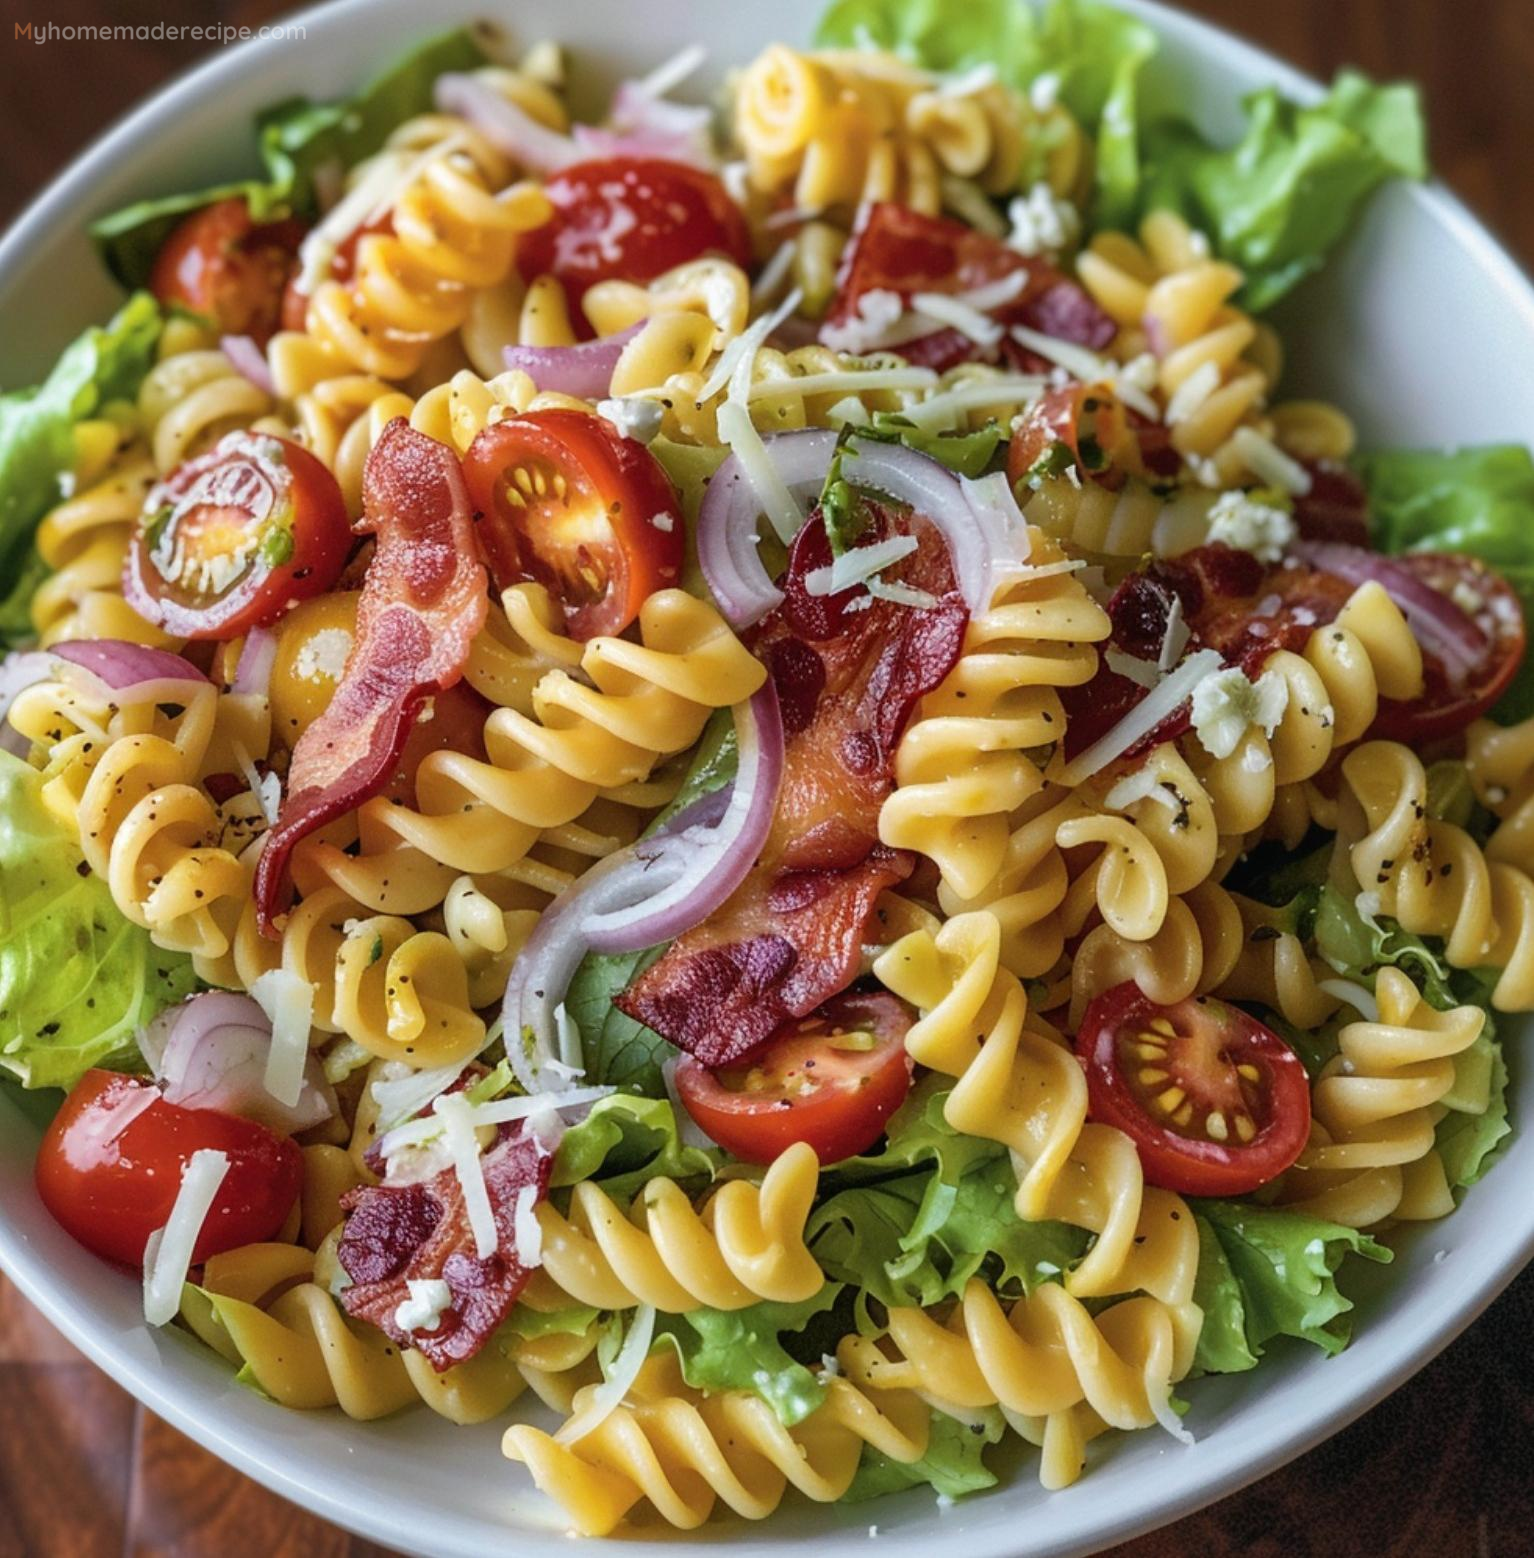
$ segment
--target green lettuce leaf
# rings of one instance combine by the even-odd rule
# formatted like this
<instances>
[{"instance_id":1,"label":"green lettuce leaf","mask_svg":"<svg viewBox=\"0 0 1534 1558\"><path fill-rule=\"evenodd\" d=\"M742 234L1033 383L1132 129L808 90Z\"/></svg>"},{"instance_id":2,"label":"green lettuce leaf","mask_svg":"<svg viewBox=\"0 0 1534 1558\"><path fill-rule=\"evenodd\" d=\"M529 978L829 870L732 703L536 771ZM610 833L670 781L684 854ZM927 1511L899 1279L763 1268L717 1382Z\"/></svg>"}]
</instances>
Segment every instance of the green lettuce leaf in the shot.
<instances>
[{"instance_id":1,"label":"green lettuce leaf","mask_svg":"<svg viewBox=\"0 0 1534 1558\"><path fill-rule=\"evenodd\" d=\"M618 1201L628 1201L649 1180L663 1176L675 1179L713 1178L716 1158L708 1151L682 1144L674 1108L667 1100L615 1094L597 1101L585 1118L567 1130L561 1140L551 1175L551 1187L565 1187L590 1179L598 1181L606 1193Z\"/></svg>"},{"instance_id":2,"label":"green lettuce leaf","mask_svg":"<svg viewBox=\"0 0 1534 1558\"><path fill-rule=\"evenodd\" d=\"M754 1390L769 1404L786 1427L800 1423L824 1403L827 1389L819 1377L786 1350L781 1337L797 1335L836 1303L841 1285L830 1281L813 1298L795 1303L761 1301L733 1312L707 1308L659 1318L656 1347L671 1345L677 1353L686 1382L695 1388L710 1390Z\"/></svg>"},{"instance_id":3,"label":"green lettuce leaf","mask_svg":"<svg viewBox=\"0 0 1534 1558\"><path fill-rule=\"evenodd\" d=\"M417 46L352 98L318 105L302 98L286 99L257 117L257 144L264 177L233 181L200 191L142 201L98 219L90 229L109 269L126 288L145 285L159 250L174 227L184 216L225 198L243 197L258 222L293 214L306 218L315 214L315 172L328 163L344 170L378 150L392 130L409 118L432 108L432 84L443 72L473 69L485 63L485 55L468 31L441 34Z\"/></svg>"},{"instance_id":4,"label":"green lettuce leaf","mask_svg":"<svg viewBox=\"0 0 1534 1558\"><path fill-rule=\"evenodd\" d=\"M834 0L822 17L815 41L823 47L883 47L937 72L957 72L992 63L1003 81L1023 91L1048 78L1059 98L1097 141L1097 222L1121 222L1131 216L1139 175L1136 96L1140 72L1158 47L1154 32L1141 20L1096 0L1055 0L1040 10L1016 0L967 0L960 6L945 0ZM1025 171L1024 183L1039 175L1038 167Z\"/></svg>"},{"instance_id":5,"label":"green lettuce leaf","mask_svg":"<svg viewBox=\"0 0 1534 1558\"><path fill-rule=\"evenodd\" d=\"M1479 1181L1500 1156L1511 1130L1508 1118L1507 1092L1508 1075L1500 1044L1484 1035L1476 1042L1489 1050L1490 1077L1486 1107L1477 1113L1450 1109L1436 1128L1436 1145L1451 1189L1463 1189Z\"/></svg>"},{"instance_id":6,"label":"green lettuce leaf","mask_svg":"<svg viewBox=\"0 0 1534 1558\"><path fill-rule=\"evenodd\" d=\"M1475 557L1497 569L1519 595L1526 617L1534 618L1534 557L1527 538L1534 532L1534 460L1526 447L1507 444L1440 450L1383 450L1360 456L1356 465L1369 493L1376 544L1386 552L1455 552ZM1534 713L1534 658L1528 658L1493 712L1494 717L1509 724Z\"/></svg>"},{"instance_id":7,"label":"green lettuce leaf","mask_svg":"<svg viewBox=\"0 0 1534 1558\"><path fill-rule=\"evenodd\" d=\"M1211 1356L1236 1361L1241 1355L1229 1342L1237 1323L1235 1304L1240 1303L1239 1322L1249 1353L1260 1358L1267 1342L1280 1335L1305 1339L1330 1354L1340 1352L1350 1339L1352 1303L1340 1292L1335 1275L1345 1256L1352 1252L1374 1262L1389 1263L1393 1254L1366 1234L1297 1212L1234 1202L1209 1200L1193 1202L1197 1214L1212 1231L1239 1292L1239 1301L1219 1272L1203 1273L1206 1291L1214 1293L1223 1312L1220 1323L1221 1339L1200 1350L1209 1369Z\"/></svg>"},{"instance_id":8,"label":"green lettuce leaf","mask_svg":"<svg viewBox=\"0 0 1534 1558\"><path fill-rule=\"evenodd\" d=\"M586 1075L590 1082L637 1089L655 1099L666 1096L661 1064L678 1052L665 1038L614 1007L613 998L662 954L663 945L625 954L588 954L578 966L565 994L565 1009L581 1035ZM667 807L652 822L647 832L654 831L695 801L733 781L737 759L733 719L729 710L718 710L706 726L681 787Z\"/></svg>"},{"instance_id":9,"label":"green lettuce leaf","mask_svg":"<svg viewBox=\"0 0 1534 1558\"><path fill-rule=\"evenodd\" d=\"M1006 1424L998 1407L979 1410L967 1423L934 1409L926 1454L914 1463L901 1463L870 1447L865 1447L853 1482L843 1497L843 1502L859 1502L926 1484L945 1497L955 1498L994 1486L998 1479L984 1464L983 1451L1003 1438Z\"/></svg>"},{"instance_id":10,"label":"green lettuce leaf","mask_svg":"<svg viewBox=\"0 0 1534 1558\"><path fill-rule=\"evenodd\" d=\"M1247 277L1239 302L1252 312L1267 308L1315 270L1350 225L1365 197L1393 176L1421 179L1426 173L1424 122L1416 87L1403 83L1379 85L1354 72L1343 72L1321 104L1305 108L1283 98L1275 87L1264 88L1246 99L1247 128L1235 146L1213 149L1186 123L1155 125L1143 135L1146 175L1141 194L1141 209L1173 208L1210 236L1219 254L1240 267Z\"/></svg>"},{"instance_id":11,"label":"green lettuce leaf","mask_svg":"<svg viewBox=\"0 0 1534 1558\"><path fill-rule=\"evenodd\" d=\"M1204 1313L1194 1363L1195 1370L1204 1373L1236 1373L1256 1367L1259 1360L1248 1344L1245 1324L1246 1298L1212 1224L1205 1217L1195 1216L1201 1247L1193 1300Z\"/></svg>"},{"instance_id":12,"label":"green lettuce leaf","mask_svg":"<svg viewBox=\"0 0 1534 1558\"><path fill-rule=\"evenodd\" d=\"M30 1088L72 1086L87 1069L104 1064L128 1067L137 1062L134 1036L156 1013L198 989L189 958L155 947L146 931L128 921L116 908L105 880L87 871L75 839L50 815L41 798L41 777L20 759L0 752L0 1066Z\"/></svg>"},{"instance_id":13,"label":"green lettuce leaf","mask_svg":"<svg viewBox=\"0 0 1534 1558\"><path fill-rule=\"evenodd\" d=\"M577 1306L551 1311L534 1310L519 1302L512 1308L497 1334L530 1340L552 1335L583 1335L597 1321L600 1312L593 1307Z\"/></svg>"},{"instance_id":14,"label":"green lettuce leaf","mask_svg":"<svg viewBox=\"0 0 1534 1558\"><path fill-rule=\"evenodd\" d=\"M152 361L162 322L159 307L146 293L131 298L106 326L92 326L64 350L44 384L0 396L0 578L9 581L4 607L4 635L7 643L30 634L29 606L32 592L43 574L31 542L38 521L61 497L61 479L72 473L75 457L73 425L98 413L107 402L132 397Z\"/></svg>"},{"instance_id":15,"label":"green lettuce leaf","mask_svg":"<svg viewBox=\"0 0 1534 1558\"><path fill-rule=\"evenodd\" d=\"M959 1294L968 1280L982 1272L1004 1291L1022 1293L1058 1276L1083 1252L1088 1238L1082 1231L1054 1221L1024 1222L1015 1212L1016 1177L1006 1153L996 1144L955 1132L941 1116L946 1094L933 1076L919 1085L889 1124L887 1146L880 1154L848 1160L829 1171L828 1183L840 1187L812 1213L805 1239L825 1271L891 1306L936 1303Z\"/></svg>"},{"instance_id":16,"label":"green lettuce leaf","mask_svg":"<svg viewBox=\"0 0 1534 1558\"><path fill-rule=\"evenodd\" d=\"M990 470L999 449L1004 449L1009 432L994 420L975 430L964 432L936 432L913 425L898 413L880 412L875 414L871 425L857 431L858 438L901 443L938 461L960 475L976 479Z\"/></svg>"}]
</instances>

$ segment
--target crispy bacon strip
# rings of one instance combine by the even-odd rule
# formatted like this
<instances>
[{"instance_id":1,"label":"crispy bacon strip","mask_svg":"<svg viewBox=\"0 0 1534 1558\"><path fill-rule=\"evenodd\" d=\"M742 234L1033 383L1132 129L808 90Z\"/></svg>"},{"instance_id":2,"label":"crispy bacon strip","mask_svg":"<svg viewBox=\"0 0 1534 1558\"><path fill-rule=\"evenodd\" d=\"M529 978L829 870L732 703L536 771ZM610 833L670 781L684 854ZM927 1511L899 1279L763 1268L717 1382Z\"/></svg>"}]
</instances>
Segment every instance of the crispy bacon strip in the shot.
<instances>
[{"instance_id":1,"label":"crispy bacon strip","mask_svg":"<svg viewBox=\"0 0 1534 1558\"><path fill-rule=\"evenodd\" d=\"M938 605L925 609L876 600L869 609L847 609L866 595L860 588L830 597L809 596L803 585L808 573L831 562L829 546L818 516L806 524L791 553L784 604L763 623L754 647L771 671L783 711L786 745L784 773L773 827L757 864L740 888L710 919L681 937L614 1004L711 1066L733 1065L762 1045L785 1020L806 1015L853 981L878 894L911 874L915 857L878 843L879 806L893 786L894 753L916 701L943 679L959 654L969 616L954 581L946 545L934 525L875 509L866 542L894 533L915 534L919 549L886 575L937 596Z\"/></svg>"},{"instance_id":2,"label":"crispy bacon strip","mask_svg":"<svg viewBox=\"0 0 1534 1558\"><path fill-rule=\"evenodd\" d=\"M292 850L304 837L380 792L396 769L407 739L427 698L459 682L471 642L484 623L488 602L486 575L476 549L470 504L458 460L449 449L397 419L389 424L367 460L364 477L364 516L357 529L375 533L377 546L363 582L356 638L331 705L301 736L293 752L282 809L259 860L254 889L262 933L276 936L276 920L290 893L285 873Z\"/></svg>"},{"instance_id":3,"label":"crispy bacon strip","mask_svg":"<svg viewBox=\"0 0 1534 1558\"><path fill-rule=\"evenodd\" d=\"M337 1254L353 1285L341 1295L346 1313L379 1327L400 1346L421 1352L439 1373L474 1356L498 1329L532 1273L516 1258L515 1207L519 1191L534 1186L539 1202L546 1196L553 1158L525 1126L506 1127L481 1162L499 1236L499 1250L485 1261L478 1258L460 1184L452 1168L423 1183L358 1188L344 1196L341 1207L348 1215ZM453 1296L434 1331L406 1331L396 1322L396 1311L408 1295L409 1280L446 1281Z\"/></svg>"}]
</instances>

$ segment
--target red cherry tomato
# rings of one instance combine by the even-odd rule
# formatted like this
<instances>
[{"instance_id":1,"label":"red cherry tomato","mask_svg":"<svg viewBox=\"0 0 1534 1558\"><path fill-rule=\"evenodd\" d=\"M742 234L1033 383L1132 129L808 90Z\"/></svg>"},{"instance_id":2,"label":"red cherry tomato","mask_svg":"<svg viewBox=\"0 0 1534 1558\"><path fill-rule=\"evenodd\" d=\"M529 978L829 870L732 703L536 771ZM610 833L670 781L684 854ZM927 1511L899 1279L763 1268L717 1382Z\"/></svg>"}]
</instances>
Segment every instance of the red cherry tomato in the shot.
<instances>
[{"instance_id":1,"label":"red cherry tomato","mask_svg":"<svg viewBox=\"0 0 1534 1558\"><path fill-rule=\"evenodd\" d=\"M1525 655L1527 630L1519 598L1502 576L1476 559L1455 554L1408 554L1392 560L1407 567L1423 581L1460 606L1477 632L1480 651L1474 666L1458 683L1452 681L1441 659L1424 650L1424 690L1421 698L1410 701L1382 700L1370 734L1419 747L1463 730L1495 704L1519 671Z\"/></svg>"},{"instance_id":2,"label":"red cherry tomato","mask_svg":"<svg viewBox=\"0 0 1534 1558\"><path fill-rule=\"evenodd\" d=\"M198 1149L224 1152L231 1163L195 1245L193 1261L274 1237L288 1216L302 1188L303 1160L298 1144L257 1123L214 1110L194 1110L166 1103L148 1080L92 1069L77 1083L43 1137L35 1167L38 1193L52 1215L77 1241L100 1257L140 1267L148 1237L168 1223L186 1165Z\"/></svg>"},{"instance_id":3,"label":"red cherry tomato","mask_svg":"<svg viewBox=\"0 0 1534 1558\"><path fill-rule=\"evenodd\" d=\"M228 639L276 619L292 604L330 589L343 569L353 538L340 488L327 468L299 445L269 434L231 433L207 453L181 464L150 494L124 564L124 593L135 610L173 635L188 639Z\"/></svg>"},{"instance_id":4,"label":"red cherry tomato","mask_svg":"<svg viewBox=\"0 0 1534 1558\"><path fill-rule=\"evenodd\" d=\"M556 213L549 222L521 239L517 262L525 279L551 273L563 283L577 332L592 334L578 306L587 289L608 278L645 283L676 266L710 252L718 252L748 268L752 251L743 215L715 176L690 165L657 158L619 156L575 164L554 174L543 187Z\"/></svg>"},{"instance_id":5,"label":"red cherry tomato","mask_svg":"<svg viewBox=\"0 0 1534 1558\"><path fill-rule=\"evenodd\" d=\"M177 225L160 250L151 273L150 288L163 304L177 304L213 320L223 334L250 335L263 345L278 326L287 280L305 228L294 219L258 224L253 222L244 198L222 200L188 216Z\"/></svg>"},{"instance_id":6,"label":"red cherry tomato","mask_svg":"<svg viewBox=\"0 0 1534 1558\"><path fill-rule=\"evenodd\" d=\"M1164 1007L1151 1001L1130 981L1096 998L1087 1008L1076 1039L1076 1051L1086 1070L1091 1118L1124 1131L1137 1147L1147 1182L1186 1194L1222 1196L1244 1194L1274 1180L1294 1163L1308 1141L1310 1126L1310 1083L1299 1057L1281 1038L1244 1011L1207 996Z\"/></svg>"},{"instance_id":7,"label":"red cherry tomato","mask_svg":"<svg viewBox=\"0 0 1534 1558\"><path fill-rule=\"evenodd\" d=\"M675 1070L677 1092L690 1115L714 1140L744 1162L770 1163L795 1142L809 1142L823 1163L833 1163L863 1151L875 1142L911 1087L912 1064L904 1045L911 1014L895 997L882 993L849 993L834 998L810 1016L785 1025L747 1064L711 1071L692 1056L684 1056Z\"/></svg>"},{"instance_id":8,"label":"red cherry tomato","mask_svg":"<svg viewBox=\"0 0 1534 1558\"><path fill-rule=\"evenodd\" d=\"M542 583L563 603L568 631L577 639L620 633L634 618L650 593L678 584L684 560L685 539L679 501L661 467L642 443L620 436L607 420L578 411L557 409L524 414L492 425L475 438L463 460L483 553L499 588L527 578Z\"/></svg>"}]
</instances>

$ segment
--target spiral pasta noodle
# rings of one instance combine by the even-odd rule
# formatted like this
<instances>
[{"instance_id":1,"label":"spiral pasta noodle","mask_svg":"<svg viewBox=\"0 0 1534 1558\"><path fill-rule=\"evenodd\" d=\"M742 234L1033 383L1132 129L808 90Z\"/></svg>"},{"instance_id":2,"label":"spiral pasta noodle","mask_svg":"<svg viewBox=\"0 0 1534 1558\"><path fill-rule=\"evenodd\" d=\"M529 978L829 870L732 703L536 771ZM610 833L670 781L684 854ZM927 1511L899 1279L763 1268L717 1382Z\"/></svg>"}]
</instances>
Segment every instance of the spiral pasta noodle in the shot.
<instances>
[{"instance_id":1,"label":"spiral pasta noodle","mask_svg":"<svg viewBox=\"0 0 1534 1558\"><path fill-rule=\"evenodd\" d=\"M1476 797L1498 820L1485 848L1488 860L1505 862L1528 874L1534 867L1534 719L1526 719L1514 725L1500 726L1488 720L1477 721L1467 733L1465 764Z\"/></svg>"},{"instance_id":2,"label":"spiral pasta noodle","mask_svg":"<svg viewBox=\"0 0 1534 1558\"><path fill-rule=\"evenodd\" d=\"M825 1377L826 1401L809 1417L790 1429L754 1391L734 1390L705 1395L684 1385L674 1358L648 1359L627 1400L581 1437L567 1443L531 1426L513 1425L503 1439L504 1454L527 1465L539 1487L562 1505L583 1535L607 1535L643 1500L673 1527L695 1530L720 1502L743 1519L763 1519L776 1509L790 1486L815 1502L834 1502L850 1487L865 1444L904 1464L919 1460L928 1445L929 1408L913 1393L860 1388L844 1377ZM577 1412L586 1400L576 1393Z\"/></svg>"},{"instance_id":3,"label":"spiral pasta noodle","mask_svg":"<svg viewBox=\"0 0 1534 1558\"><path fill-rule=\"evenodd\" d=\"M253 427L269 431L286 431L281 425L266 421L275 408L271 396L240 373L221 350L206 348L180 351L166 356L148 372L138 394L138 412L157 469L162 475L217 442L226 433Z\"/></svg>"},{"instance_id":4,"label":"spiral pasta noodle","mask_svg":"<svg viewBox=\"0 0 1534 1558\"><path fill-rule=\"evenodd\" d=\"M1381 968L1374 983L1379 1019L1349 1023L1338 1034L1338 1054L1313 1085L1313 1132L1309 1146L1284 1181L1284 1201L1317 1216L1352 1227L1372 1226L1392 1217L1420 1221L1446 1215L1455 1205L1434 1142L1441 1101L1455 1081L1454 1058L1475 1043L1485 1023L1485 1013L1471 1005L1436 1012L1399 968Z\"/></svg>"}]
</instances>

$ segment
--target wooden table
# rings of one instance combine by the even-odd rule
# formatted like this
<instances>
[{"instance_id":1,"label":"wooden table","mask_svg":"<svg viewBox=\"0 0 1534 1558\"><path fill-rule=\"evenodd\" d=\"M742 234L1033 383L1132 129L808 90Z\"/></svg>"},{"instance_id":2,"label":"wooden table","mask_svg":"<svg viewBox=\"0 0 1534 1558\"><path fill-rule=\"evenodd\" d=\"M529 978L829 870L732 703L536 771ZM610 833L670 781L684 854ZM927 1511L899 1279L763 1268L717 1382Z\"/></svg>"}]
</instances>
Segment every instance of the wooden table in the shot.
<instances>
[{"instance_id":1,"label":"wooden table","mask_svg":"<svg viewBox=\"0 0 1534 1558\"><path fill-rule=\"evenodd\" d=\"M1534 1276L1523 1277L1470 1332L1408 1386L1340 1436L1252 1488L1167 1530L1114 1550L1121 1558L1508 1558L1534 1552L1534 1397L1530 1369ZM83 1360L0 1281L0 1558L378 1558L382 1550L331 1528L258 1488L145 1412ZM1410 75L1423 82L1431 114L1435 165L1526 261L1534 259L1534 202L1525 198L1534 132L1534 9L1527 0L1191 0L1191 7L1319 74L1353 62L1378 75ZM208 47L194 42L53 43L40 47L5 37L12 20L261 23L288 8L265 0L54 0L48 5L6 0L1 10L0 221L4 221L105 123Z\"/></svg>"}]
</instances>

